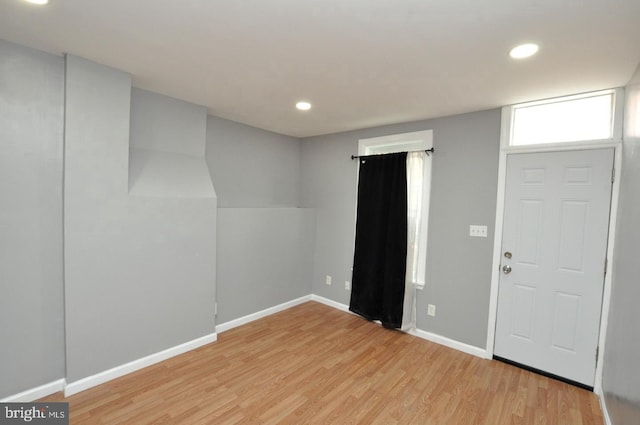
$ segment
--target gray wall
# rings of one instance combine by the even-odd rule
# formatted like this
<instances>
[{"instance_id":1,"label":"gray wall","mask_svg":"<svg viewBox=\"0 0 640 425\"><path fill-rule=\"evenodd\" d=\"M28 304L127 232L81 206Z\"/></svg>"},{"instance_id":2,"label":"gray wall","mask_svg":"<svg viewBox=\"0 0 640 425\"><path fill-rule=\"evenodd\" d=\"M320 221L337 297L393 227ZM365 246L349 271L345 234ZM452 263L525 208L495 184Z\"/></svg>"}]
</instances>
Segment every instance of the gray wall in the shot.
<instances>
[{"instance_id":1,"label":"gray wall","mask_svg":"<svg viewBox=\"0 0 640 425\"><path fill-rule=\"evenodd\" d=\"M300 204L300 140L276 134L209 115L207 123L207 160L212 177L215 183L219 201L217 280L218 298L218 324L228 322L311 293L311 274L315 215L313 210L298 208Z\"/></svg>"},{"instance_id":2,"label":"gray wall","mask_svg":"<svg viewBox=\"0 0 640 425\"><path fill-rule=\"evenodd\" d=\"M300 205L300 143L299 139L270 132L209 115L207 123L207 161L217 190L219 207L296 207Z\"/></svg>"},{"instance_id":3,"label":"gray wall","mask_svg":"<svg viewBox=\"0 0 640 425\"><path fill-rule=\"evenodd\" d=\"M626 129L623 150L623 161L615 247L612 271L612 293L604 356L603 377L603 387L607 408L613 425L637 424L640 420L640 368L638 364L640 357L640 316L637 305L640 298L640 263L638 259L638 249L640 245L640 108L640 70L636 75L636 79L626 88L628 99L635 102L634 108L629 101L626 110ZM635 111L636 115L632 116L631 111Z\"/></svg>"},{"instance_id":4,"label":"gray wall","mask_svg":"<svg viewBox=\"0 0 640 425\"><path fill-rule=\"evenodd\" d=\"M128 74L69 55L66 66L65 191L64 201L66 348L67 381L72 382L85 377L214 332L215 274L215 232L216 202L212 186L208 196L193 197L154 192L148 195L143 190L135 196L129 196L129 178L131 80ZM132 113L133 129L143 125L161 128L158 123L173 118L169 112L176 103L160 96L143 97L152 115ZM133 130L133 137L166 137L160 140L134 140L132 146L143 146L153 153L153 147L167 147L190 138L190 143L197 143L191 130L184 134L166 134L151 130L146 133ZM192 115L190 121L206 125L205 109L188 107L182 112ZM204 139L201 138L199 151L204 152ZM177 155L173 160L180 162L183 156ZM166 162L153 169L162 170Z\"/></svg>"},{"instance_id":5,"label":"gray wall","mask_svg":"<svg viewBox=\"0 0 640 425\"><path fill-rule=\"evenodd\" d=\"M64 377L64 336L62 242L62 168L64 65L62 58L22 47L0 40L0 196L2 204L0 213L0 399Z\"/></svg>"},{"instance_id":6,"label":"gray wall","mask_svg":"<svg viewBox=\"0 0 640 425\"><path fill-rule=\"evenodd\" d=\"M312 249L314 214L313 210L294 208L219 208L218 227L218 323L224 323L306 295L311 294L310 273L312 266Z\"/></svg>"},{"instance_id":7,"label":"gray wall","mask_svg":"<svg viewBox=\"0 0 640 425\"><path fill-rule=\"evenodd\" d=\"M434 148L427 267L427 282L424 290L418 291L417 310L417 328L485 349L490 290L493 238L470 238L468 234L469 224L487 224L490 236L494 231L499 144L500 110L491 110L430 120L303 139L302 158L303 177L302 206L316 208L316 233L313 279L313 293L345 304L349 304L349 292L344 289L345 280L351 281L355 219L356 182L357 164L350 159L350 155L357 153L359 139L430 129L434 129ZM426 313L428 303L437 304L437 317L428 317ZM333 284L329 287L325 283L325 275L332 275Z\"/></svg>"},{"instance_id":8,"label":"gray wall","mask_svg":"<svg viewBox=\"0 0 640 425\"><path fill-rule=\"evenodd\" d=\"M133 87L131 97L131 117L129 171L129 189L132 196L192 198L215 198L215 193L204 156L205 152L206 125L207 115L204 107Z\"/></svg>"},{"instance_id":9,"label":"gray wall","mask_svg":"<svg viewBox=\"0 0 640 425\"><path fill-rule=\"evenodd\" d=\"M186 155L198 158L203 158L205 153L206 121L207 117L205 107L133 87L131 91L131 133L130 148L149 150Z\"/></svg>"}]
</instances>

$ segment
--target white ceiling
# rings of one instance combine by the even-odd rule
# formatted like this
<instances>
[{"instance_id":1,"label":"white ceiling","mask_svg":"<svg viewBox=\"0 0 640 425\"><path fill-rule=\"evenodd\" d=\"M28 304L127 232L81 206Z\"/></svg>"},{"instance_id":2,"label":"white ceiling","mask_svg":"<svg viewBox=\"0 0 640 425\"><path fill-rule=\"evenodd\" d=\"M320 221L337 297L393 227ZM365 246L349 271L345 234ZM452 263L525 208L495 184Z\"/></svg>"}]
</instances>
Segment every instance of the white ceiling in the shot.
<instances>
[{"instance_id":1,"label":"white ceiling","mask_svg":"<svg viewBox=\"0 0 640 425\"><path fill-rule=\"evenodd\" d=\"M70 53L129 72L136 86L206 106L211 114L288 135L301 137L493 108L512 103L625 85L640 61L640 0L100 0L53 0L45 7L32 6L19 0L0 0L0 38L58 54ZM533 41L541 45L538 56L516 63L507 53L516 44ZM312 101L313 110L301 113L293 108L296 100Z\"/></svg>"}]
</instances>

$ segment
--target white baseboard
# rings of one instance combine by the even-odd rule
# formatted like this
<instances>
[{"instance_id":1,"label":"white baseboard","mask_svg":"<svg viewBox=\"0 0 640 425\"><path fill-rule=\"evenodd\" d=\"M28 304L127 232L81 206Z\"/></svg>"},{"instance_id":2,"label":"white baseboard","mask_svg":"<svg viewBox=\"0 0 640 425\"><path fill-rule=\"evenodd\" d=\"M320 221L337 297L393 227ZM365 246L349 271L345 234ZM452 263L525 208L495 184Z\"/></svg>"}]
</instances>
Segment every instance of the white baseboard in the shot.
<instances>
[{"instance_id":1,"label":"white baseboard","mask_svg":"<svg viewBox=\"0 0 640 425\"><path fill-rule=\"evenodd\" d=\"M487 350L456 341L442 336L422 330L417 329L406 332L411 335L455 349L481 358L490 359L491 357L487 351ZM355 314L349 311L349 307L346 305L312 293L311 300L353 314Z\"/></svg>"},{"instance_id":2,"label":"white baseboard","mask_svg":"<svg viewBox=\"0 0 640 425\"><path fill-rule=\"evenodd\" d=\"M597 393L599 400L602 412L605 425L612 425L612 423L607 407L603 391L600 389Z\"/></svg>"},{"instance_id":3,"label":"white baseboard","mask_svg":"<svg viewBox=\"0 0 640 425\"><path fill-rule=\"evenodd\" d=\"M324 297L313 294L311 296L311 301L313 301L321 303L339 310L351 313L348 306L344 304L334 301Z\"/></svg>"},{"instance_id":4,"label":"white baseboard","mask_svg":"<svg viewBox=\"0 0 640 425\"><path fill-rule=\"evenodd\" d=\"M423 339L446 346L450 348L470 354L481 358L488 359L492 358L489 355L487 350L444 337L440 335L418 329L407 332L410 334Z\"/></svg>"},{"instance_id":5,"label":"white baseboard","mask_svg":"<svg viewBox=\"0 0 640 425\"><path fill-rule=\"evenodd\" d=\"M486 350L444 337L436 334L417 329L406 332L411 335L433 342L479 357L487 359L491 358ZM349 307L346 305L312 293L311 300L353 314L355 314L349 311Z\"/></svg>"},{"instance_id":6,"label":"white baseboard","mask_svg":"<svg viewBox=\"0 0 640 425\"><path fill-rule=\"evenodd\" d=\"M272 307L247 315L243 317L226 322L216 326L216 332L221 333L226 331L243 325L265 317L309 301L313 298L310 294L281 304L276 306Z\"/></svg>"},{"instance_id":7,"label":"white baseboard","mask_svg":"<svg viewBox=\"0 0 640 425\"><path fill-rule=\"evenodd\" d=\"M39 386L5 398L0 400L0 402L6 403L11 402L31 402L60 391L64 390L65 386L65 379L61 379Z\"/></svg>"},{"instance_id":8,"label":"white baseboard","mask_svg":"<svg viewBox=\"0 0 640 425\"><path fill-rule=\"evenodd\" d=\"M64 378L0 400L0 402L29 402L63 390L66 396L69 396L170 358L213 342L217 341L217 334L251 322L309 301L315 301L336 309L353 314L349 310L347 305L334 301L324 297L312 294L295 299L267 309L224 323L216 326L216 332L170 348L76 381L66 384ZM432 333L417 329L408 333L412 335L433 342L482 358L490 358L488 351L480 348L463 343ZM606 412L606 406L602 395L600 395L601 405L608 425L612 425Z\"/></svg>"},{"instance_id":9,"label":"white baseboard","mask_svg":"<svg viewBox=\"0 0 640 425\"><path fill-rule=\"evenodd\" d=\"M205 345L217 341L217 333L213 333L190 341L130 362L99 373L73 382L66 385L65 390L65 396L69 396L138 370Z\"/></svg>"}]
</instances>

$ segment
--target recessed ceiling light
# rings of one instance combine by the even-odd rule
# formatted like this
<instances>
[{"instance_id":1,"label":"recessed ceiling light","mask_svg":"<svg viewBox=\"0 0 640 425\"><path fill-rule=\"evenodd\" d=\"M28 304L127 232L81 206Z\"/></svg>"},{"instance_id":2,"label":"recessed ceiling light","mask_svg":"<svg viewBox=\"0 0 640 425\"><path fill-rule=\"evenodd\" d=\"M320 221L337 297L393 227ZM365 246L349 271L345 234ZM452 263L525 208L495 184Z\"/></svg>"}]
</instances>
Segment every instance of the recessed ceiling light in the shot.
<instances>
[{"instance_id":1,"label":"recessed ceiling light","mask_svg":"<svg viewBox=\"0 0 640 425\"><path fill-rule=\"evenodd\" d=\"M521 59L529 57L537 53L540 47L536 44L530 43L526 43L528 44L524 44L514 47L509 53L512 58L517 59Z\"/></svg>"},{"instance_id":2,"label":"recessed ceiling light","mask_svg":"<svg viewBox=\"0 0 640 425\"><path fill-rule=\"evenodd\" d=\"M312 105L308 102L304 101L301 101L296 103L296 107L297 109L302 111L306 111L310 110Z\"/></svg>"},{"instance_id":3,"label":"recessed ceiling light","mask_svg":"<svg viewBox=\"0 0 640 425\"><path fill-rule=\"evenodd\" d=\"M49 3L49 0L23 0L29 3L37 5L45 5Z\"/></svg>"}]
</instances>

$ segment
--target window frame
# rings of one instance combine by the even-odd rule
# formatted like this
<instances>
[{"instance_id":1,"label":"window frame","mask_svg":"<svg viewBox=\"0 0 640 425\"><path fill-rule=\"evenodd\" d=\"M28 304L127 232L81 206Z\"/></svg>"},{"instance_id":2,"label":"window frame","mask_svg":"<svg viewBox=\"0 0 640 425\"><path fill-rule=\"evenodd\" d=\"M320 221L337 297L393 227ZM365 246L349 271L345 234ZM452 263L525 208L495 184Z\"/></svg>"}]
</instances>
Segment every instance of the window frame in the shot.
<instances>
[{"instance_id":1,"label":"window frame","mask_svg":"<svg viewBox=\"0 0 640 425\"><path fill-rule=\"evenodd\" d=\"M419 131L395 134L364 139L360 139L358 145L358 155L362 156L403 152L414 152L427 150L433 148L433 129ZM420 246L423 247L424 255L420 259L420 263L418 267L422 270L424 283L412 282L413 287L422 290L426 284L427 277L426 268L426 259L428 255L428 241L429 219L430 200L431 196L432 169L431 156L426 156L423 165L423 191L422 220L423 226L420 236Z\"/></svg>"},{"instance_id":2,"label":"window frame","mask_svg":"<svg viewBox=\"0 0 640 425\"><path fill-rule=\"evenodd\" d=\"M574 95L551 98L535 101L510 105L502 108L501 137L501 148L508 152L547 150L561 150L589 146L595 146L614 143L622 140L623 128L624 92L623 88L616 88L583 93ZM606 94L612 94L613 98L612 103L611 130L612 136L608 138L598 139L556 142L541 142L533 144L521 145L511 145L514 130L515 110L519 108L541 105L556 103L587 98Z\"/></svg>"},{"instance_id":3,"label":"window frame","mask_svg":"<svg viewBox=\"0 0 640 425\"><path fill-rule=\"evenodd\" d=\"M431 149L433 146L433 130L424 130L363 139L359 139L358 152L358 156L403 152L405 151L410 152Z\"/></svg>"}]
</instances>

